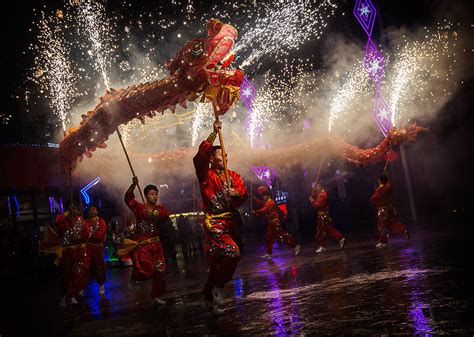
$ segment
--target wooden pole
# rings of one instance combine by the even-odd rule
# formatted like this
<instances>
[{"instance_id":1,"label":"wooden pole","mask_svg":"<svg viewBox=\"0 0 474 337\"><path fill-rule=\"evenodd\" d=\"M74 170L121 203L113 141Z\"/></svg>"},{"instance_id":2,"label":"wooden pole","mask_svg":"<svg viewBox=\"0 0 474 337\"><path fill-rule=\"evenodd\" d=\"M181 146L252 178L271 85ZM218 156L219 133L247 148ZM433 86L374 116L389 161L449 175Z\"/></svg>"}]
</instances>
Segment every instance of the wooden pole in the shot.
<instances>
[{"instance_id":1,"label":"wooden pole","mask_svg":"<svg viewBox=\"0 0 474 337\"><path fill-rule=\"evenodd\" d=\"M231 188L230 179L227 166L227 155L225 150L223 138L221 128L218 128L218 132L219 140L221 148L223 159L224 172L228 188ZM216 117L216 121L219 121L219 119L217 115Z\"/></svg>"},{"instance_id":2,"label":"wooden pole","mask_svg":"<svg viewBox=\"0 0 474 337\"><path fill-rule=\"evenodd\" d=\"M135 179L136 175L132 165L129 157L125 146L123 141L122 136L117 126L116 131L118 136L124 152L130 168L133 176ZM138 189L143 203L144 205L146 204L145 201L142 191L139 185L137 184Z\"/></svg>"},{"instance_id":3,"label":"wooden pole","mask_svg":"<svg viewBox=\"0 0 474 337\"><path fill-rule=\"evenodd\" d=\"M312 196L314 193L314 191L319 180L320 175L324 161L324 156L323 156L318 169L317 175L312 191Z\"/></svg>"}]
</instances>

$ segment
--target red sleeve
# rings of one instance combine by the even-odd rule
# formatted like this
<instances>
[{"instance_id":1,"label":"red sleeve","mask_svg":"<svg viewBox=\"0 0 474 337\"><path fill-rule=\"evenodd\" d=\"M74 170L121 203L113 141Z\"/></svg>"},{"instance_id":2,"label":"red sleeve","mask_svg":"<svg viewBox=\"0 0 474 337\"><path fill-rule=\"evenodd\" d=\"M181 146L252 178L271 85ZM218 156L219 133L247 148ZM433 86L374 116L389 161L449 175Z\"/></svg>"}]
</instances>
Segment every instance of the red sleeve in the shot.
<instances>
[{"instance_id":1,"label":"red sleeve","mask_svg":"<svg viewBox=\"0 0 474 337\"><path fill-rule=\"evenodd\" d=\"M247 192L246 187L241 176L238 174L230 170L229 174L232 174L233 186L235 190L240 195L237 197L233 197L232 200L232 204L234 207L238 207L242 205L246 200L248 196Z\"/></svg>"},{"instance_id":2,"label":"red sleeve","mask_svg":"<svg viewBox=\"0 0 474 337\"><path fill-rule=\"evenodd\" d=\"M264 204L264 206L263 207L255 211L255 213L257 216L261 216L261 215L269 213L271 210L275 205L274 201L270 199Z\"/></svg>"},{"instance_id":3,"label":"red sleeve","mask_svg":"<svg viewBox=\"0 0 474 337\"><path fill-rule=\"evenodd\" d=\"M327 193L324 191L323 191L317 195L317 198L312 201L312 205L317 208L320 209L324 207L326 205L327 201Z\"/></svg>"},{"instance_id":4,"label":"red sleeve","mask_svg":"<svg viewBox=\"0 0 474 337\"><path fill-rule=\"evenodd\" d=\"M139 210L139 207L140 203L136 201L135 196L134 198L134 193L132 188L129 188L126 193L125 196L125 202L129 208L135 215L138 214Z\"/></svg>"},{"instance_id":5,"label":"red sleeve","mask_svg":"<svg viewBox=\"0 0 474 337\"><path fill-rule=\"evenodd\" d=\"M209 170L209 165L212 149L212 145L208 140L204 140L200 145L197 153L193 159L194 166L196 171L196 174L200 183L206 180Z\"/></svg>"},{"instance_id":6,"label":"red sleeve","mask_svg":"<svg viewBox=\"0 0 474 337\"><path fill-rule=\"evenodd\" d=\"M370 202L375 205L377 205L380 201L382 197L383 193L383 186L379 186L374 192L370 199Z\"/></svg>"}]
</instances>

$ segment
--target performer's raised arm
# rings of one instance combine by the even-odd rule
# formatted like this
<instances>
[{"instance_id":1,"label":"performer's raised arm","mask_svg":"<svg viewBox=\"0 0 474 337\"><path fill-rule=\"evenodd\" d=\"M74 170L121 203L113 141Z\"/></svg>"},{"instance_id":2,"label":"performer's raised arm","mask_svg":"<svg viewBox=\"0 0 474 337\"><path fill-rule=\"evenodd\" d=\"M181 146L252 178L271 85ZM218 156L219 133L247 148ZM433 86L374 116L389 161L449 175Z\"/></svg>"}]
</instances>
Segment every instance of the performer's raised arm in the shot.
<instances>
[{"instance_id":1,"label":"performer's raised arm","mask_svg":"<svg viewBox=\"0 0 474 337\"><path fill-rule=\"evenodd\" d=\"M136 200L134 195L134 191L136 187L138 184L138 179L137 177L133 177L132 179L132 183L128 190L126 191L124 200L128 207L134 212L136 208L139 203Z\"/></svg>"},{"instance_id":2,"label":"performer's raised arm","mask_svg":"<svg viewBox=\"0 0 474 337\"><path fill-rule=\"evenodd\" d=\"M199 182L204 182L208 175L210 159L212 154L213 144L217 136L218 130L221 126L221 121L214 121L214 127L213 132L209 135L207 139L200 144L199 149L193 160L194 165Z\"/></svg>"}]
</instances>

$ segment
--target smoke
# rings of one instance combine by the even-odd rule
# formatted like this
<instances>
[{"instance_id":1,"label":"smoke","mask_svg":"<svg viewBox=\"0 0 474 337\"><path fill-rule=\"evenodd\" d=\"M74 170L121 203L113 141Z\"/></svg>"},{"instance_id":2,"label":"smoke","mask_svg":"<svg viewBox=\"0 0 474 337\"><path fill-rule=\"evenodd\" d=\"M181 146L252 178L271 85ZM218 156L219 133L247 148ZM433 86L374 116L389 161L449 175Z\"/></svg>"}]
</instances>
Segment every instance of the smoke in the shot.
<instances>
[{"instance_id":1,"label":"smoke","mask_svg":"<svg viewBox=\"0 0 474 337\"><path fill-rule=\"evenodd\" d=\"M342 143L346 142L363 147L375 146L383 138L372 117L375 87L363 67L365 45L359 41L354 41L333 27L333 32L325 35L322 48L318 50L320 64L312 64L312 55L271 65L264 73L252 74L250 66L248 75L257 90L254 108L255 120L259 129L255 139L256 149L251 149L245 121L247 109L240 103L223 117L225 144L229 154L229 166L249 179L256 180L249 167L255 164L277 166L279 175L292 174L295 166L314 169L323 160L332 160L341 156ZM384 44L379 47L387 60L384 79L379 88L392 109L397 127L415 121L422 125L435 123L462 84L472 78L473 66L469 59L472 51L468 45L470 34L465 26L442 21L429 27L409 28L389 27L384 30ZM188 109L178 108L174 115L169 111L152 119L147 118L144 126L137 120L122 128L133 167L143 186L149 183L171 186L182 186L183 182L195 179L192 158L197 151L199 143L212 131L213 114L202 112L198 115L195 111L201 109L196 103L188 103ZM155 51L143 48L139 33L130 36L119 48L124 54L115 57L110 72L111 86L115 88L163 78L167 75L163 65L165 59L171 57L203 25L199 23L178 29L181 38L155 38ZM78 165L78 175L91 178L100 175L112 194L123 193L130 184L132 175L117 136L111 134L107 150L97 150L91 159L86 159ZM71 114L72 125L78 125L81 115L96 105L99 97L104 94L104 85L98 76L94 93L83 100ZM438 163L439 157L430 157L423 146L417 145L415 149L424 153L417 158L433 165ZM438 167L438 175L442 178L448 171Z\"/></svg>"}]
</instances>

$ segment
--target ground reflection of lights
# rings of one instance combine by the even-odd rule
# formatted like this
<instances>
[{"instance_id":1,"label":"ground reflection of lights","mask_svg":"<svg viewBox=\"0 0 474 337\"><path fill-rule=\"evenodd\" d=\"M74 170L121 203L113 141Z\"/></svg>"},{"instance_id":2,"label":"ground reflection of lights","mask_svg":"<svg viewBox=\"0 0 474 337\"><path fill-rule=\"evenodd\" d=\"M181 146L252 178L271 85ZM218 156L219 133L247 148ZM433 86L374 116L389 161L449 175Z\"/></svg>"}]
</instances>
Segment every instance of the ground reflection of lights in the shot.
<instances>
[{"instance_id":1,"label":"ground reflection of lights","mask_svg":"<svg viewBox=\"0 0 474 337\"><path fill-rule=\"evenodd\" d=\"M407 283L411 290L409 294L411 302L408 314L409 318L413 325L414 335L417 336L432 336L433 330L432 312L429 304L425 302L425 294L422 290L421 278L424 275L416 275L416 274L409 278ZM415 252L411 247L400 251L401 263L408 268L413 268L412 264Z\"/></svg>"},{"instance_id":2,"label":"ground reflection of lights","mask_svg":"<svg viewBox=\"0 0 474 337\"><path fill-rule=\"evenodd\" d=\"M274 336L298 335L300 333L303 326L299 316L298 306L291 300L287 303L284 302L282 297L276 296L269 300L269 319L271 323ZM280 281L275 273L271 272L268 275L268 283L270 286L270 291L279 292L280 290ZM293 275L294 271L293 270L289 272Z\"/></svg>"}]
</instances>

